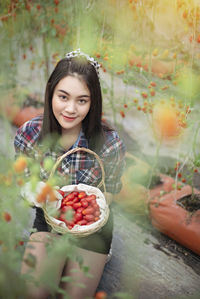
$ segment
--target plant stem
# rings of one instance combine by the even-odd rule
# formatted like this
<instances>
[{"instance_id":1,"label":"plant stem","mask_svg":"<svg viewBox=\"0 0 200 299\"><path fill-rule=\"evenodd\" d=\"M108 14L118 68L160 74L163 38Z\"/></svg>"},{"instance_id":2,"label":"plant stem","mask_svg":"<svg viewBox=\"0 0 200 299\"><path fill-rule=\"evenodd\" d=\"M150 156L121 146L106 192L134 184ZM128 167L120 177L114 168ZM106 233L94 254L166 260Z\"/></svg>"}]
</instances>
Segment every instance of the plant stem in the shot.
<instances>
[{"instance_id":1,"label":"plant stem","mask_svg":"<svg viewBox=\"0 0 200 299\"><path fill-rule=\"evenodd\" d=\"M45 80L47 80L49 76L49 67L48 52L47 47L46 34L44 33L43 32L42 37L43 49L45 64Z\"/></svg>"},{"instance_id":2,"label":"plant stem","mask_svg":"<svg viewBox=\"0 0 200 299\"><path fill-rule=\"evenodd\" d=\"M111 108L113 113L113 117L114 125L118 124L117 123L116 118L116 112L114 104L114 80L113 71L111 74L111 81L110 96L110 100Z\"/></svg>"},{"instance_id":3,"label":"plant stem","mask_svg":"<svg viewBox=\"0 0 200 299\"><path fill-rule=\"evenodd\" d=\"M153 176L154 173L156 168L158 165L159 154L161 143L161 141L158 141L157 143L155 157L155 162L154 162L152 167L151 170L149 180L147 187L149 189Z\"/></svg>"},{"instance_id":4,"label":"plant stem","mask_svg":"<svg viewBox=\"0 0 200 299\"><path fill-rule=\"evenodd\" d=\"M197 135L200 129L200 122L199 122L195 131L193 140L192 147L194 158L195 160L197 157L196 151L197 143Z\"/></svg>"}]
</instances>

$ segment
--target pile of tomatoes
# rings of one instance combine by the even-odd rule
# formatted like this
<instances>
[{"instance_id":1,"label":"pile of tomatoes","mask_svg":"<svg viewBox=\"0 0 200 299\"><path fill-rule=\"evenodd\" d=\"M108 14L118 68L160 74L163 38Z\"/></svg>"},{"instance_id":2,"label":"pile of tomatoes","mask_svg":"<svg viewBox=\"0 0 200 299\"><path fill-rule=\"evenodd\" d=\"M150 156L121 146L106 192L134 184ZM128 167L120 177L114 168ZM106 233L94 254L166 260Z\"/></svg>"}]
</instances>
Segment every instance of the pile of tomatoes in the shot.
<instances>
[{"instance_id":1,"label":"pile of tomatoes","mask_svg":"<svg viewBox=\"0 0 200 299\"><path fill-rule=\"evenodd\" d=\"M71 229L76 225L89 225L99 220L100 214L100 208L98 204L97 203L95 194L89 195L88 195L83 191L77 192L79 191L74 191L70 193L65 194L65 192L61 190L59 190L60 195L61 194L63 198L61 203L60 212L59 216L58 217L59 220L65 222L65 223L69 229ZM69 219L68 215L70 210L71 216L72 214L72 219L68 220Z\"/></svg>"}]
</instances>

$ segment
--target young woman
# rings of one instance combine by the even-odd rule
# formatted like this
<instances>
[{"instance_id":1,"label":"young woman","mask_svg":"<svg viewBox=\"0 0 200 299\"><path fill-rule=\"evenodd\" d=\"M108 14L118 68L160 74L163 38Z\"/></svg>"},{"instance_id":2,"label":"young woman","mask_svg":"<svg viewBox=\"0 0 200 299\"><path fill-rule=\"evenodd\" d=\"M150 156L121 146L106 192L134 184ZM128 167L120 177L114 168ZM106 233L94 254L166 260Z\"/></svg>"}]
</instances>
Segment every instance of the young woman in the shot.
<instances>
[{"instance_id":1,"label":"young woman","mask_svg":"<svg viewBox=\"0 0 200 299\"><path fill-rule=\"evenodd\" d=\"M78 50L67 54L65 58L58 62L47 83L45 96L44 115L33 119L25 123L22 127L18 129L14 142L15 148L17 153L22 153L32 156L36 159L38 157L37 148L41 149L46 139L50 137L51 141L51 146L43 153L43 157L49 156L58 157L70 149L76 147L83 147L88 148L97 153L102 160L105 172L106 197L111 201L112 195L118 193L121 188L121 183L120 179L124 168L124 161L125 147L118 135L116 131L101 122L102 110L102 98L98 72L99 65L94 59L83 53ZM61 285L68 295L69 293L70 298L77 299L85 298L88 296L93 296L100 280L111 245L112 239L113 220L111 211L108 221L101 230L87 237L80 238L77 249L77 253L83 258L84 264L88 266L92 277L87 277L79 268L79 264L72 261L60 258L55 271L58 284L62 276L70 275L75 282L86 284L86 288L80 288L73 284L68 283ZM85 152L77 152L63 159L59 171L63 174L71 174L71 183L74 184L82 183L90 185L97 186L101 180L101 169L97 161ZM49 237L61 238L63 237L52 233L50 226L46 223L42 209L36 208L36 216L33 227L38 231L31 234L29 243L27 244L24 256L24 262L30 254L36 257L35 277L39 277L44 263L47 256L46 247ZM49 292L45 288L39 287L29 286L29 298L47 298ZM22 267L22 273L27 273L30 269L27 263L23 262ZM43 179L48 178L44 170L42 172ZM72 268L78 270L75 272L70 272Z\"/></svg>"}]
</instances>

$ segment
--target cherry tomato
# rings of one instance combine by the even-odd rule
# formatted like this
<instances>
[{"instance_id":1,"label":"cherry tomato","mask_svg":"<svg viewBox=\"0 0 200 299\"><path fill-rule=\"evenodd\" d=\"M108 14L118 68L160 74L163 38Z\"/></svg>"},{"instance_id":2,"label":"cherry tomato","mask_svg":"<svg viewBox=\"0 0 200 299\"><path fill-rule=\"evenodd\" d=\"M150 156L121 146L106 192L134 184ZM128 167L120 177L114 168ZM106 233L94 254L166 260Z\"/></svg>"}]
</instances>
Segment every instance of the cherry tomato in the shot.
<instances>
[{"instance_id":1,"label":"cherry tomato","mask_svg":"<svg viewBox=\"0 0 200 299\"><path fill-rule=\"evenodd\" d=\"M73 206L73 201L68 201L64 204L67 206Z\"/></svg>"},{"instance_id":2,"label":"cherry tomato","mask_svg":"<svg viewBox=\"0 0 200 299\"><path fill-rule=\"evenodd\" d=\"M81 220L83 219L83 215L80 213L76 213L74 217L74 222L76 223Z\"/></svg>"},{"instance_id":3,"label":"cherry tomato","mask_svg":"<svg viewBox=\"0 0 200 299\"><path fill-rule=\"evenodd\" d=\"M78 198L81 199L85 197L86 197L86 193L83 191L78 194Z\"/></svg>"},{"instance_id":4,"label":"cherry tomato","mask_svg":"<svg viewBox=\"0 0 200 299\"><path fill-rule=\"evenodd\" d=\"M107 297L107 293L103 291L98 291L95 295L95 299L106 299Z\"/></svg>"},{"instance_id":5,"label":"cherry tomato","mask_svg":"<svg viewBox=\"0 0 200 299\"><path fill-rule=\"evenodd\" d=\"M81 212L85 209L82 207L79 208L75 211L78 213L83 213Z\"/></svg>"},{"instance_id":6,"label":"cherry tomato","mask_svg":"<svg viewBox=\"0 0 200 299\"><path fill-rule=\"evenodd\" d=\"M85 199L83 199L80 201L83 208L87 208L89 204L88 203Z\"/></svg>"},{"instance_id":7,"label":"cherry tomato","mask_svg":"<svg viewBox=\"0 0 200 299\"><path fill-rule=\"evenodd\" d=\"M96 199L96 195L88 195L86 198L87 201L90 202L92 201L90 200Z\"/></svg>"},{"instance_id":8,"label":"cherry tomato","mask_svg":"<svg viewBox=\"0 0 200 299\"><path fill-rule=\"evenodd\" d=\"M82 211L82 213L83 215L92 214L94 213L94 208L90 207L87 208Z\"/></svg>"},{"instance_id":9,"label":"cherry tomato","mask_svg":"<svg viewBox=\"0 0 200 299\"><path fill-rule=\"evenodd\" d=\"M66 196L63 198L63 202L71 201L72 200L69 196L68 194L67 196Z\"/></svg>"},{"instance_id":10,"label":"cherry tomato","mask_svg":"<svg viewBox=\"0 0 200 299\"><path fill-rule=\"evenodd\" d=\"M94 215L90 214L86 214L88 215L85 215L83 219L87 220L88 221L94 221L95 219Z\"/></svg>"},{"instance_id":11,"label":"cherry tomato","mask_svg":"<svg viewBox=\"0 0 200 299\"><path fill-rule=\"evenodd\" d=\"M100 215L100 211L95 211L94 215L95 217L99 217Z\"/></svg>"},{"instance_id":12,"label":"cherry tomato","mask_svg":"<svg viewBox=\"0 0 200 299\"><path fill-rule=\"evenodd\" d=\"M86 225L87 223L88 222L84 219L81 220L76 223L79 225Z\"/></svg>"},{"instance_id":13,"label":"cherry tomato","mask_svg":"<svg viewBox=\"0 0 200 299\"><path fill-rule=\"evenodd\" d=\"M79 202L79 198L77 197L75 197L73 201L73 203L75 203Z\"/></svg>"},{"instance_id":14,"label":"cherry tomato","mask_svg":"<svg viewBox=\"0 0 200 299\"><path fill-rule=\"evenodd\" d=\"M91 221L86 224L88 225L93 224L95 221Z\"/></svg>"},{"instance_id":15,"label":"cherry tomato","mask_svg":"<svg viewBox=\"0 0 200 299\"><path fill-rule=\"evenodd\" d=\"M78 197L79 192L75 191L74 191L70 194L74 194L75 197Z\"/></svg>"},{"instance_id":16,"label":"cherry tomato","mask_svg":"<svg viewBox=\"0 0 200 299\"><path fill-rule=\"evenodd\" d=\"M99 205L97 203L93 205L93 208L98 211L99 209Z\"/></svg>"},{"instance_id":17,"label":"cherry tomato","mask_svg":"<svg viewBox=\"0 0 200 299\"><path fill-rule=\"evenodd\" d=\"M75 196L73 193L68 194L65 198L66 201L66 199L71 201L72 200L76 197Z\"/></svg>"},{"instance_id":18,"label":"cherry tomato","mask_svg":"<svg viewBox=\"0 0 200 299\"><path fill-rule=\"evenodd\" d=\"M65 205L62 200L61 205L61 210Z\"/></svg>"},{"instance_id":19,"label":"cherry tomato","mask_svg":"<svg viewBox=\"0 0 200 299\"><path fill-rule=\"evenodd\" d=\"M74 208L72 209L76 209L75 210L81 207L82 206L80 202L75 202L77 203L73 203L72 207Z\"/></svg>"},{"instance_id":20,"label":"cherry tomato","mask_svg":"<svg viewBox=\"0 0 200 299\"><path fill-rule=\"evenodd\" d=\"M91 205L95 205L96 203L96 199L92 199L91 201Z\"/></svg>"}]
</instances>

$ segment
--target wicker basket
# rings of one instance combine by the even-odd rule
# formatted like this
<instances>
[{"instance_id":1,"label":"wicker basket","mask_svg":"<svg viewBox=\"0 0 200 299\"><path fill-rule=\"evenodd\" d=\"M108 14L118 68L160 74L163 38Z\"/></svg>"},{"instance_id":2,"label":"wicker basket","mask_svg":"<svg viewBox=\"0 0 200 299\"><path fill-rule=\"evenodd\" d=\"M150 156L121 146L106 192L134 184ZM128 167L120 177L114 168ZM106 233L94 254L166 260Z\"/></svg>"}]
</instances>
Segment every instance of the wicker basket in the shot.
<instances>
[{"instance_id":1,"label":"wicker basket","mask_svg":"<svg viewBox=\"0 0 200 299\"><path fill-rule=\"evenodd\" d=\"M108 219L109 215L109 208L108 204L104 195L99 189L102 185L106 193L105 180L105 175L103 165L101 160L98 155L94 152L86 148L75 148L65 153L59 157L54 165L50 174L50 178L53 176L58 166L65 157L69 155L78 151L84 151L89 153L95 156L98 161L101 168L102 174L102 179L97 187L90 186L85 184L80 184L76 185L64 186L60 189L64 191L68 190L69 192L76 191L85 191L88 195L96 193L97 197L97 203L100 207L100 213L101 211L100 219L92 224L88 225L75 225L71 230L67 227L65 223L56 219L49 215L48 210L48 204L42 207L46 221L52 228L55 231L62 234L70 233L77 237L82 237L87 236L96 232L103 227L106 223Z\"/></svg>"}]
</instances>

